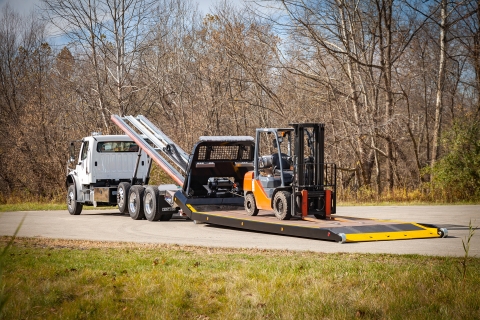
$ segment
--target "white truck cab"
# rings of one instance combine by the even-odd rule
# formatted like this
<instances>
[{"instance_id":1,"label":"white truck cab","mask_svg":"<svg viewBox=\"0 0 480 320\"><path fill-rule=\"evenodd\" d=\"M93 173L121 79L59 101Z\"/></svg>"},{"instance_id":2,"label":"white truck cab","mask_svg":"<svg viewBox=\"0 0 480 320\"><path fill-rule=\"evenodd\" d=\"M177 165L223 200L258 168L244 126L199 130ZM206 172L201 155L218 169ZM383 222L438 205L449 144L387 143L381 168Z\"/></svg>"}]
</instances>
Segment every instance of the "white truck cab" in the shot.
<instances>
[{"instance_id":1,"label":"white truck cab","mask_svg":"<svg viewBox=\"0 0 480 320\"><path fill-rule=\"evenodd\" d=\"M66 185L67 189L67 204L69 212L76 215L81 213L83 205L102 206L108 206L124 204L125 200L125 186L118 195L118 185L129 186L135 184L148 184L149 175L151 166L151 158L144 152L139 151L138 145L126 135L109 135L93 134L82 139L78 158L75 160L75 142L70 143L70 158L67 165ZM75 164L75 169L70 168L68 164Z\"/></svg>"}]
</instances>

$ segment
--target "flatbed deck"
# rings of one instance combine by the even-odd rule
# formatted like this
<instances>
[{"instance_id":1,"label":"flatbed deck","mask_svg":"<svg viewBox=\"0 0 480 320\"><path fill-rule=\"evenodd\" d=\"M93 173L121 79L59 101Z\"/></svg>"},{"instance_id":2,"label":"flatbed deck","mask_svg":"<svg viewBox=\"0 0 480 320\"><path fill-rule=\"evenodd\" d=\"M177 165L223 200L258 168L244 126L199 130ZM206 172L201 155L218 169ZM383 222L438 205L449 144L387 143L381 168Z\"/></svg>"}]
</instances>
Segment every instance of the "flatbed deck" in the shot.
<instances>
[{"instance_id":1,"label":"flatbed deck","mask_svg":"<svg viewBox=\"0 0 480 320\"><path fill-rule=\"evenodd\" d=\"M247 216L243 207L235 207L208 205L197 205L187 204L184 210L189 217L195 221L247 230L292 236L339 242L356 242L390 240L429 238L447 237L447 230L430 225L392 220L384 220L348 217L335 215L329 220L322 220L309 217L305 220L298 218L293 218L289 220L278 220L275 216L273 211L265 211L261 210L257 216Z\"/></svg>"}]
</instances>

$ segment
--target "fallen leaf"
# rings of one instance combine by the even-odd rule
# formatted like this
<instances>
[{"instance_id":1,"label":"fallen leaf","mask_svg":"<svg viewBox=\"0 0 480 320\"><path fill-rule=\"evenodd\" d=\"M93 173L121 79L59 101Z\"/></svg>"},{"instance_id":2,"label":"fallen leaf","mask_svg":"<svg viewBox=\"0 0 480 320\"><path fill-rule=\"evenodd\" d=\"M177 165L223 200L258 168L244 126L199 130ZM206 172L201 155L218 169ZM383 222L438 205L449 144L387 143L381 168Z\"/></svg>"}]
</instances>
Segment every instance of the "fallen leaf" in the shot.
<instances>
[{"instance_id":1,"label":"fallen leaf","mask_svg":"<svg viewBox=\"0 0 480 320\"><path fill-rule=\"evenodd\" d=\"M364 316L365 312L358 310L357 311L355 315L356 318L360 318Z\"/></svg>"}]
</instances>

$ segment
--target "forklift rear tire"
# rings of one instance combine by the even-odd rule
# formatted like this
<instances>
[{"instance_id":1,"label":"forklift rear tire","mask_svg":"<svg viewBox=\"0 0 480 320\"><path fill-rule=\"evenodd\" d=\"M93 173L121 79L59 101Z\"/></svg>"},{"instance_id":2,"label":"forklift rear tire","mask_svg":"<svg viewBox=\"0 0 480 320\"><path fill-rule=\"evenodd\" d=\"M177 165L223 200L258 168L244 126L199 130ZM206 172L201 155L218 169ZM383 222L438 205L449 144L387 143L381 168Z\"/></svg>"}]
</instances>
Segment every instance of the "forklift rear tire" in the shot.
<instances>
[{"instance_id":1,"label":"forklift rear tire","mask_svg":"<svg viewBox=\"0 0 480 320\"><path fill-rule=\"evenodd\" d=\"M129 190L131 186L130 183L126 182L122 182L118 185L117 192L117 202L120 213L124 214L128 213L128 198Z\"/></svg>"},{"instance_id":2,"label":"forklift rear tire","mask_svg":"<svg viewBox=\"0 0 480 320\"><path fill-rule=\"evenodd\" d=\"M130 217L135 220L141 220L145 218L145 216L143 206L144 189L143 187L138 185L135 185L130 188L128 198L128 209Z\"/></svg>"},{"instance_id":3,"label":"forklift rear tire","mask_svg":"<svg viewBox=\"0 0 480 320\"><path fill-rule=\"evenodd\" d=\"M244 204L247 215L251 216L255 216L258 214L259 210L256 206L256 203L254 195L252 193L248 193L245 198L245 200Z\"/></svg>"},{"instance_id":4,"label":"forklift rear tire","mask_svg":"<svg viewBox=\"0 0 480 320\"><path fill-rule=\"evenodd\" d=\"M83 208L83 204L76 201L76 194L75 185L73 184L69 186L67 193L67 206L68 210L71 215L79 215L81 212Z\"/></svg>"},{"instance_id":5,"label":"forklift rear tire","mask_svg":"<svg viewBox=\"0 0 480 320\"><path fill-rule=\"evenodd\" d=\"M275 194L273 203L273 207L275 214L276 217L280 220L289 220L291 217L291 193L287 191L280 191Z\"/></svg>"},{"instance_id":6,"label":"forklift rear tire","mask_svg":"<svg viewBox=\"0 0 480 320\"><path fill-rule=\"evenodd\" d=\"M144 207L144 213L147 220L152 221L157 221L159 220L161 216L161 212L158 212L158 189L153 186L149 186L145 189L143 201Z\"/></svg>"}]
</instances>

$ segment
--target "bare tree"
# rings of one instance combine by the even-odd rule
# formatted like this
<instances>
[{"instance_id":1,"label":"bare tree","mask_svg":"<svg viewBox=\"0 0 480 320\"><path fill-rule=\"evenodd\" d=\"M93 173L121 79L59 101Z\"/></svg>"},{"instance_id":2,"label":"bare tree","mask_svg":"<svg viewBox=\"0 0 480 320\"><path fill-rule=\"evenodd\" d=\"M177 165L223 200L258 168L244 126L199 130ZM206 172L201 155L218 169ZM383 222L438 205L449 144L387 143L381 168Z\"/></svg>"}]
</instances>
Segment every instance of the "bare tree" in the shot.
<instances>
[{"instance_id":1,"label":"bare tree","mask_svg":"<svg viewBox=\"0 0 480 320\"><path fill-rule=\"evenodd\" d=\"M54 62L54 55L50 46L46 41L45 25L34 14L26 17L20 15L7 6L3 8L0 20L0 164L0 190L2 194L14 192L25 192L32 196L51 197L61 184L63 167L63 141L64 133L61 126L65 105L60 108L52 102L58 100L52 80L52 73Z\"/></svg>"},{"instance_id":2,"label":"bare tree","mask_svg":"<svg viewBox=\"0 0 480 320\"><path fill-rule=\"evenodd\" d=\"M447 33L450 26L447 21L448 15L447 11L448 1L446 0L441 0L440 9L440 21L439 25L440 29L439 42L440 50L438 74L436 99L435 108L435 119L433 135L432 151L431 166L433 167L439 155L441 128L442 124L443 106L443 95L445 82L447 51Z\"/></svg>"},{"instance_id":3,"label":"bare tree","mask_svg":"<svg viewBox=\"0 0 480 320\"><path fill-rule=\"evenodd\" d=\"M134 84L134 74L146 37L147 26L151 23L154 1L150 0L42 0L44 15L54 26L71 39L72 43L79 49L82 55L86 57L93 68L94 86L90 89L95 92L97 99L96 104L101 111L105 128L110 127L107 122L109 113L118 113L122 115L138 110L139 106L134 103L134 95L137 91L143 89Z\"/></svg>"},{"instance_id":4,"label":"bare tree","mask_svg":"<svg viewBox=\"0 0 480 320\"><path fill-rule=\"evenodd\" d=\"M316 81L330 90L336 99L342 98L347 107L342 115L339 124L343 126L355 159L350 166L358 166L364 185L370 185L373 165L377 163L377 173L381 174L378 160L379 156L383 157L386 168L387 183L390 191L394 185L395 160L394 133L393 127L395 111L395 89L393 85L393 69L422 25L410 17L411 12L406 12L400 4L396 4L392 1L382 1L378 0L358 3L353 1L323 1L315 3L291 0L281 2L282 7L288 13L288 18L278 19L282 29L291 30L292 37L304 48L310 46L319 54L307 54L303 70L298 69L293 71ZM312 69L311 58L322 59L324 53L332 58L321 73ZM340 72L345 78L332 81L336 74L328 69ZM348 82L348 89L343 86L342 81ZM379 179L377 181L378 190L382 190ZM383 91L383 99L378 95ZM383 102L384 110L379 108ZM383 141L383 149L379 141Z\"/></svg>"}]
</instances>

